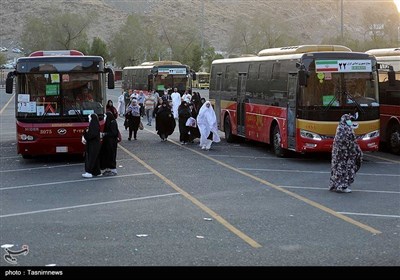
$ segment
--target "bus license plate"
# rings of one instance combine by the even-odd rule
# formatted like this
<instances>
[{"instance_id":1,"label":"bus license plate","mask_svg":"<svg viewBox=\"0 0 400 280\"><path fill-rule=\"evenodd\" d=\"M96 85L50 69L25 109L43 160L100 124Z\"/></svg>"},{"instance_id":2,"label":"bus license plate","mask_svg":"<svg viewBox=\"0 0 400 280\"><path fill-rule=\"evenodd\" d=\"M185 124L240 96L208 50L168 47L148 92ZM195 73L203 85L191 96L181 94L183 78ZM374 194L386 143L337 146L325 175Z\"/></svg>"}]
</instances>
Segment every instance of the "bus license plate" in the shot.
<instances>
[{"instance_id":1,"label":"bus license plate","mask_svg":"<svg viewBox=\"0 0 400 280\"><path fill-rule=\"evenodd\" d=\"M56 149L56 153L67 153L68 151L68 147L66 146L57 146Z\"/></svg>"}]
</instances>

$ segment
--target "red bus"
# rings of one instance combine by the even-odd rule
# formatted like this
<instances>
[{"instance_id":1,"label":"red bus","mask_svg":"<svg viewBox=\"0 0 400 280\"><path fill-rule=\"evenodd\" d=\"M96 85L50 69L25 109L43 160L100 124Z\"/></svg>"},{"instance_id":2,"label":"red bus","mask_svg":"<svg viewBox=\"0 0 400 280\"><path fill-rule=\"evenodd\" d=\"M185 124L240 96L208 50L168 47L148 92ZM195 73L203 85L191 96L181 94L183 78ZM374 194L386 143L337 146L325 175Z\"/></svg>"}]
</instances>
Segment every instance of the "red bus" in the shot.
<instances>
[{"instance_id":1,"label":"red bus","mask_svg":"<svg viewBox=\"0 0 400 280\"><path fill-rule=\"evenodd\" d=\"M85 148L81 141L83 130L88 127L88 114L97 113L103 127L104 123L104 114L106 99L106 73L108 73L107 78L108 88L114 88L114 76L112 70L104 67L104 59L99 56L85 56L81 52L73 50L63 51L35 51L28 57L22 57L17 60L15 71L9 73L6 80L6 93L12 93L14 80L16 85L15 92L15 108L17 140L17 152L25 158L38 155L45 155L62 153L75 154L83 154Z\"/></svg>"},{"instance_id":2,"label":"red bus","mask_svg":"<svg viewBox=\"0 0 400 280\"><path fill-rule=\"evenodd\" d=\"M380 66L379 73L380 119L380 139L389 151L395 154L400 154L400 48L387 48L383 49L373 49L366 52L375 56Z\"/></svg>"},{"instance_id":3,"label":"red bus","mask_svg":"<svg viewBox=\"0 0 400 280\"><path fill-rule=\"evenodd\" d=\"M377 151L379 146L379 102L377 76L377 63L374 56L364 53L357 53L344 46L330 45L305 45L299 46L266 49L259 52L257 56L250 56L215 60L212 62L209 97L216 111L219 129L225 132L225 138L229 143L238 137L271 144L274 152L277 156L285 156L288 150L302 153L313 152L331 152L333 140L340 117L346 113L359 112L359 127L355 130L361 149L365 151Z\"/></svg>"}]
</instances>

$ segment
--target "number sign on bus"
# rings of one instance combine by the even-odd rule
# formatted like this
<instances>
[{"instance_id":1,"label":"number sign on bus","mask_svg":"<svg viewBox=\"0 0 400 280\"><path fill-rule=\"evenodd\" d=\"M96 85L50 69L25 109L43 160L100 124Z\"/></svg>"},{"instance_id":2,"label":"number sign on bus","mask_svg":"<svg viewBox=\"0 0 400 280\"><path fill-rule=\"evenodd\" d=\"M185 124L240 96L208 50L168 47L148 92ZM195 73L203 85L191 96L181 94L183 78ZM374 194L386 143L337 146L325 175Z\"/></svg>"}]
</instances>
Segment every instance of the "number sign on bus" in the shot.
<instances>
[{"instance_id":1,"label":"number sign on bus","mask_svg":"<svg viewBox=\"0 0 400 280\"><path fill-rule=\"evenodd\" d=\"M342 73L355 72L371 72L372 70L372 64L371 60L317 60L315 61L316 67L316 72L338 72Z\"/></svg>"}]
</instances>

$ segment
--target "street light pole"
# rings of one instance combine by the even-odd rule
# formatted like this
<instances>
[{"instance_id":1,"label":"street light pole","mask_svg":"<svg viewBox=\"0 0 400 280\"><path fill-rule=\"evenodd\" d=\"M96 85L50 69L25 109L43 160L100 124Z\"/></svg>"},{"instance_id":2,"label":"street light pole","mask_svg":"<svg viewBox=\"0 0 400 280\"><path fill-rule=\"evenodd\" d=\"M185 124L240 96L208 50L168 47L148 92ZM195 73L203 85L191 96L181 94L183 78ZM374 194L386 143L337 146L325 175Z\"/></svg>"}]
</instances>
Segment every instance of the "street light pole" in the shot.
<instances>
[{"instance_id":1,"label":"street light pole","mask_svg":"<svg viewBox=\"0 0 400 280\"><path fill-rule=\"evenodd\" d=\"M341 0L341 38L343 41L343 0Z\"/></svg>"},{"instance_id":2,"label":"street light pole","mask_svg":"<svg viewBox=\"0 0 400 280\"><path fill-rule=\"evenodd\" d=\"M202 0L201 13L201 50L203 53L204 45L204 0Z\"/></svg>"},{"instance_id":3,"label":"street light pole","mask_svg":"<svg viewBox=\"0 0 400 280\"><path fill-rule=\"evenodd\" d=\"M397 29L397 35L398 43L400 46L400 24Z\"/></svg>"}]
</instances>

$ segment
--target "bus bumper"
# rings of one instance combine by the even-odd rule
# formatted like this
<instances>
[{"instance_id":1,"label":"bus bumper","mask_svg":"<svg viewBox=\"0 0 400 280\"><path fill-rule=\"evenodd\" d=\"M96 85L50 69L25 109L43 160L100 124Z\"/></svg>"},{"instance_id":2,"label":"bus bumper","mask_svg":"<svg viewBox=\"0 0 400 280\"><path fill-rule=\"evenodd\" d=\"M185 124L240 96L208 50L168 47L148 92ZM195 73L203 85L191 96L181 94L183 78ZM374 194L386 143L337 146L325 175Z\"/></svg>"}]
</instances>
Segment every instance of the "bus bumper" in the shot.
<instances>
[{"instance_id":1,"label":"bus bumper","mask_svg":"<svg viewBox=\"0 0 400 280\"><path fill-rule=\"evenodd\" d=\"M25 155L33 156L42 155L69 154L83 154L85 150L85 146L81 142L81 138L77 139L40 139L40 141L18 141L18 154Z\"/></svg>"},{"instance_id":2,"label":"bus bumper","mask_svg":"<svg viewBox=\"0 0 400 280\"><path fill-rule=\"evenodd\" d=\"M334 139L315 141L317 140L305 139L301 140L303 141L299 141L299 145L298 146L297 151L302 153L317 152L332 152L333 140ZM365 140L360 139L356 141L359 145L362 151L378 151L379 147L379 141L380 141L379 137L376 137L371 139Z\"/></svg>"}]
</instances>

